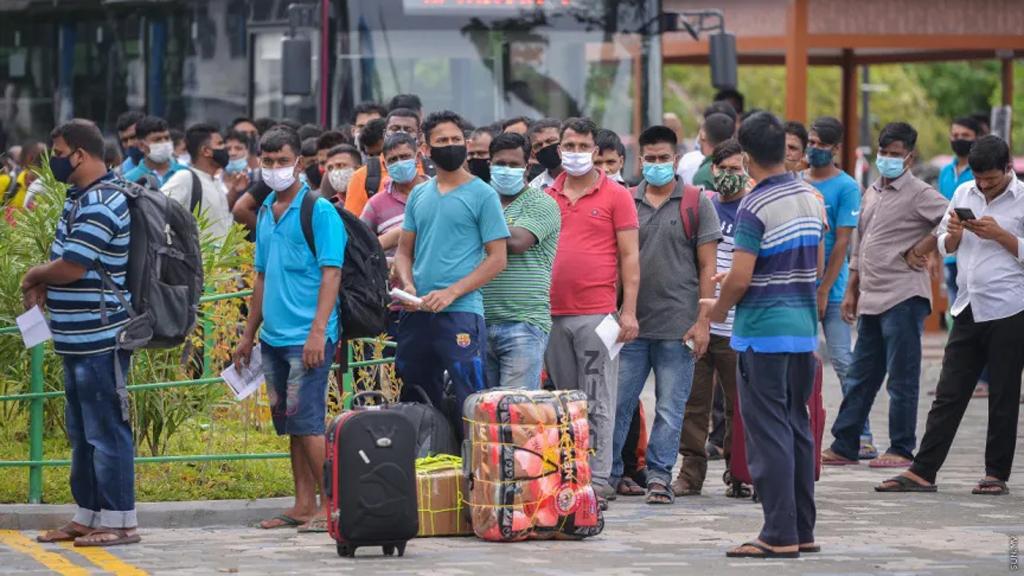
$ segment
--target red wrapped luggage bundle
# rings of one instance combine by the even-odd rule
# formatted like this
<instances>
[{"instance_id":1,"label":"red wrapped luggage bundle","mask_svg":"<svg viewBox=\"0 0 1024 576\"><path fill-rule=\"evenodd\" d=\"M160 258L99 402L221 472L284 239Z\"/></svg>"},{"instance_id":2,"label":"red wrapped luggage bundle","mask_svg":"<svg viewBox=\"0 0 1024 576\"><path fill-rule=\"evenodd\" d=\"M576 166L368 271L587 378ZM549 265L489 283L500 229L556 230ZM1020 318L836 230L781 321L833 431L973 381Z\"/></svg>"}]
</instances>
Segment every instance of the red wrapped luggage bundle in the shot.
<instances>
[{"instance_id":1,"label":"red wrapped luggage bundle","mask_svg":"<svg viewBox=\"0 0 1024 576\"><path fill-rule=\"evenodd\" d=\"M474 532L481 538L492 541L519 541L527 539L579 539L600 534L604 523L591 482L589 460L589 430L586 395L578 391L531 391L515 389L491 389L473 394L465 401L464 418L469 422L463 462L470 484L469 504Z\"/></svg>"}]
</instances>

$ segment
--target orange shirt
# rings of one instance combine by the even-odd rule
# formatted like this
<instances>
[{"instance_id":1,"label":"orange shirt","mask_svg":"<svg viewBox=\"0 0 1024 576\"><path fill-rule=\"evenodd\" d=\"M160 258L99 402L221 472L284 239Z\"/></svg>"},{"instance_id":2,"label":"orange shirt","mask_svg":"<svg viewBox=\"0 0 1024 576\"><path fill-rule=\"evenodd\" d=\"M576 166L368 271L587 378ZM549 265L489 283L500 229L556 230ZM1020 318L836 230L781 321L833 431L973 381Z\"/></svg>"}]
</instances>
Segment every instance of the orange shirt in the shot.
<instances>
[{"instance_id":1,"label":"orange shirt","mask_svg":"<svg viewBox=\"0 0 1024 576\"><path fill-rule=\"evenodd\" d=\"M369 198L366 188L367 172L366 165L356 170L351 177L344 199L344 208L357 216L361 215ZM379 159L381 166L381 180L378 192L383 190L388 179L388 172L382 155ZM420 160L417 164L417 175L424 175L423 163Z\"/></svg>"}]
</instances>

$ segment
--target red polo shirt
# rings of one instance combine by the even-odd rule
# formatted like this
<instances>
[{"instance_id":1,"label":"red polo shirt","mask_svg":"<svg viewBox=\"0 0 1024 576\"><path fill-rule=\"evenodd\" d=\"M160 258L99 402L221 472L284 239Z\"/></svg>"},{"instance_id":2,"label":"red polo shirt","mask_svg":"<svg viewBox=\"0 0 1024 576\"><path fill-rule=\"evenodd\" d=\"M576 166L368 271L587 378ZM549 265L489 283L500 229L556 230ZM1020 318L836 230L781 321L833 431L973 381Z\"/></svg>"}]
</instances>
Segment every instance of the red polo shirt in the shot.
<instances>
[{"instance_id":1,"label":"red polo shirt","mask_svg":"<svg viewBox=\"0 0 1024 576\"><path fill-rule=\"evenodd\" d=\"M617 308L618 256L617 231L638 229L638 217L634 201L628 190L598 170L599 178L595 185L573 204L563 192L567 176L564 171L547 190L559 205L562 223L557 254L553 266L551 292L551 312L553 316L600 314L613 313Z\"/></svg>"}]
</instances>

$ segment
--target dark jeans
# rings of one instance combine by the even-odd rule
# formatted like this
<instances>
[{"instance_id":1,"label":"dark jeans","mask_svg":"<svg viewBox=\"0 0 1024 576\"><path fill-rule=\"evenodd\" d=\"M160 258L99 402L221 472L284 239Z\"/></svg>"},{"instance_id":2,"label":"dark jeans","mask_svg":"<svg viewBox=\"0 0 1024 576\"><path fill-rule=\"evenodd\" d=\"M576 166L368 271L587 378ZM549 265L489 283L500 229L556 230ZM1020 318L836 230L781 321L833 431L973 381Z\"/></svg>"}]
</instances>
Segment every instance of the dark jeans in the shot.
<instances>
[{"instance_id":1,"label":"dark jeans","mask_svg":"<svg viewBox=\"0 0 1024 576\"><path fill-rule=\"evenodd\" d=\"M73 497L78 506L74 521L89 527L132 528L137 526L134 483L134 449L130 421L122 417L121 400L117 392L115 377L115 356L126 376L129 372L130 352L112 352L83 356L63 355L66 402L65 421L71 452L70 486Z\"/></svg>"},{"instance_id":2,"label":"dark jeans","mask_svg":"<svg viewBox=\"0 0 1024 576\"><path fill-rule=\"evenodd\" d=\"M1009 478L1014 456L1017 432L1022 371L1024 371L1024 312L999 320L984 322L975 322L969 305L955 320L946 347L935 399L928 414L925 432L920 449L911 468L912 472L933 483L948 453L982 370L987 365L990 373L988 405L989 411L985 458L986 474L1005 481Z\"/></svg>"},{"instance_id":3,"label":"dark jeans","mask_svg":"<svg viewBox=\"0 0 1024 576\"><path fill-rule=\"evenodd\" d=\"M838 414L832 428L834 439L831 448L836 454L851 460L858 460L861 434L876 396L888 374L887 388L890 399L889 410L889 428L890 446L887 452L907 458L912 458L916 442L916 424L921 364L921 342L924 319L930 311L929 301L920 297L913 297L894 306L880 315L861 315L858 321L858 335L847 379L847 388Z\"/></svg>"},{"instance_id":4,"label":"dark jeans","mask_svg":"<svg viewBox=\"0 0 1024 576\"><path fill-rule=\"evenodd\" d=\"M754 486L762 501L764 524L759 538L770 546L786 546L813 542L816 517L814 491L816 447L811 435L807 403L813 388L817 367L813 352L768 354L748 350L738 354L738 390L740 409L744 424L744 437L747 449L747 461Z\"/></svg>"}]
</instances>

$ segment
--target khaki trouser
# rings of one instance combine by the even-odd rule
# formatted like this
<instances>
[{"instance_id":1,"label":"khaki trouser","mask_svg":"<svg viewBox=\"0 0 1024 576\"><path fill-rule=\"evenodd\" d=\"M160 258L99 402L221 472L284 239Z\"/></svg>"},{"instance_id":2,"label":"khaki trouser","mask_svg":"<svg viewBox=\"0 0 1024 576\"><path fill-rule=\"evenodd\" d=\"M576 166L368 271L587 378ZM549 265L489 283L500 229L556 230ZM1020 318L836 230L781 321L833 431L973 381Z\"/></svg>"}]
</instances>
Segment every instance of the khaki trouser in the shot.
<instances>
[{"instance_id":1,"label":"khaki trouser","mask_svg":"<svg viewBox=\"0 0 1024 576\"><path fill-rule=\"evenodd\" d=\"M707 472L707 454L705 448L709 432L709 422L712 409L715 375L723 387L725 394L726 429L724 444L724 455L728 462L731 440L731 417L736 396L737 353L730 348L730 339L723 336L711 335L708 352L695 363L693 383L685 412L679 450L682 457L680 476L689 488L698 490L702 488Z\"/></svg>"}]
</instances>

